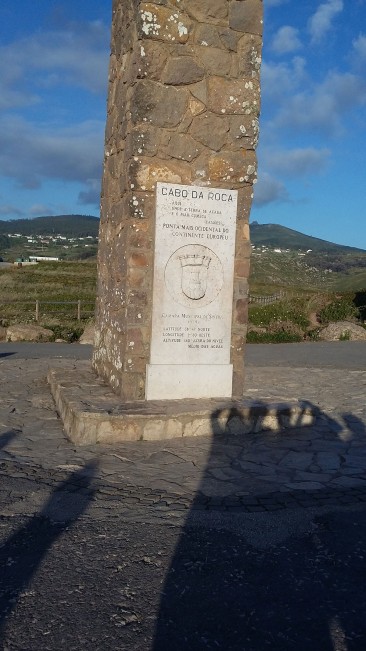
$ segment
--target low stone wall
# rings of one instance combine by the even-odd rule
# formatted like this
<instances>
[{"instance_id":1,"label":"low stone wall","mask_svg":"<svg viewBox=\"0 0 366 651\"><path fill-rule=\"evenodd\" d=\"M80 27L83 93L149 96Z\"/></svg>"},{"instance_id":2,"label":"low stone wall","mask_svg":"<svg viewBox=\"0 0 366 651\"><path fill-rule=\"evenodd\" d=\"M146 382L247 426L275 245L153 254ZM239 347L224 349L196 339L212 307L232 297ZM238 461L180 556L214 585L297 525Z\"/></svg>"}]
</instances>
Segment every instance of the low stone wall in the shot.
<instances>
[{"instance_id":1,"label":"low stone wall","mask_svg":"<svg viewBox=\"0 0 366 651\"><path fill-rule=\"evenodd\" d=\"M48 375L48 379L57 409L63 421L66 434L72 442L78 445L101 443L114 443L122 441L150 441L186 437L232 435L243 437L251 432L266 430L277 432L290 427L301 427L313 424L315 418L314 409L310 406L297 401L266 404L250 400L240 401L195 400L183 401L151 401L142 403L122 403L102 381L98 380L92 372L88 362L79 362L77 369L67 370L51 370Z\"/></svg>"}]
</instances>

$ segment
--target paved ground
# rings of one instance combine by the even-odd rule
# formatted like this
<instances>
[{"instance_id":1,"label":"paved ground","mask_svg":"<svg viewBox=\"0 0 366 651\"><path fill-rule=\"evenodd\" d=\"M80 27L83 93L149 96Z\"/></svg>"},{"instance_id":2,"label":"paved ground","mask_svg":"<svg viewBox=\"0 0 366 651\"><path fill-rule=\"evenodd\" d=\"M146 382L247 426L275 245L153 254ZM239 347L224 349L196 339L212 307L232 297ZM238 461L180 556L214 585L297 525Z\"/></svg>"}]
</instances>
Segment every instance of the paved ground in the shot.
<instances>
[{"instance_id":1,"label":"paved ground","mask_svg":"<svg viewBox=\"0 0 366 651\"><path fill-rule=\"evenodd\" d=\"M279 366L286 367L323 368L354 369L365 370L365 342L342 342L342 346L337 342L312 342L295 344L266 344L246 345L246 358L248 366L265 367ZM5 354L15 356L20 359L63 358L91 359L92 347L88 345L47 343L43 344L23 343L0 343L0 357Z\"/></svg>"},{"instance_id":2,"label":"paved ground","mask_svg":"<svg viewBox=\"0 0 366 651\"><path fill-rule=\"evenodd\" d=\"M250 508L259 507L258 500L271 499L272 506L278 505L279 498L272 498L273 493L288 492L299 502L302 491L315 491L312 499L334 499L334 491L366 490L365 409L366 371L354 367L356 363L366 369L366 345L357 346L357 359L349 353L350 368L309 368L312 357L307 355L308 368L259 366L255 359L256 351L251 350L248 363L246 396L265 402L298 399L308 401L320 410L315 427L298 429L278 435L264 433L248 436L244 439L221 437L177 440L147 443L126 443L113 446L88 446L76 449L64 436L45 378L50 365L54 367L77 365L79 361L53 358L36 359L29 356L55 348L59 356L59 347L22 345L15 348L8 343L8 350L2 352L0 375L3 391L0 401L0 419L4 448L0 453L5 469L14 462L30 465L39 472L52 470L59 473L97 460L99 481L114 485L116 492L135 489L141 501L152 490L174 503L190 506L194 495L198 506L199 496L210 507L222 506L222 499ZM80 346L63 346L61 350L79 357L91 352ZM272 345L267 352L267 362L278 354ZM345 343L337 344L340 351L345 347L352 352L354 347ZM281 347L289 355L293 346ZM320 348L315 359L317 363L324 348ZM28 359L20 359L23 350ZM336 362L333 346L332 359ZM332 492L331 498L324 491ZM16 355L8 354L19 350Z\"/></svg>"},{"instance_id":3,"label":"paved ground","mask_svg":"<svg viewBox=\"0 0 366 651\"><path fill-rule=\"evenodd\" d=\"M76 448L65 439L45 379L47 368L73 363L90 355L89 347L41 345L36 346L3 344L0 349L0 629L3 650L82 649L160 651L215 649L250 651L272 650L363 651L366 647L365 599L366 517L366 345L344 342L331 345L249 347L246 396L265 401L300 398L318 406L319 416L314 427L292 430L280 435L258 434L245 438L194 439ZM64 360L65 351L75 361ZM281 348L282 367L278 357Z\"/></svg>"}]
</instances>

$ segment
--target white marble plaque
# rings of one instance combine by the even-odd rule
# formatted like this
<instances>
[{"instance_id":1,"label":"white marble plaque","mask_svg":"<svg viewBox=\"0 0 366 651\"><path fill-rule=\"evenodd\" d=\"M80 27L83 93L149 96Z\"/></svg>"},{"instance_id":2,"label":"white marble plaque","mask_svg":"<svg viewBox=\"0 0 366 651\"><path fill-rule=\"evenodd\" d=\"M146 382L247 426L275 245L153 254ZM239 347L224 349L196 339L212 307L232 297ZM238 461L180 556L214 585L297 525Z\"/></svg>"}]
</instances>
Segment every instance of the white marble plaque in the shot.
<instances>
[{"instance_id":1,"label":"white marble plaque","mask_svg":"<svg viewBox=\"0 0 366 651\"><path fill-rule=\"evenodd\" d=\"M171 366L177 375L180 366L195 365L213 366L230 365L232 303L237 207L237 191L158 183L157 189L153 301L151 352L148 385L152 386L153 380L159 372L159 368L151 369L153 365L160 365L166 369ZM193 374L191 396L185 395L176 397L201 397L194 395L194 378ZM226 393L217 393L217 397L229 394L226 387ZM153 394L147 389L147 398Z\"/></svg>"}]
</instances>

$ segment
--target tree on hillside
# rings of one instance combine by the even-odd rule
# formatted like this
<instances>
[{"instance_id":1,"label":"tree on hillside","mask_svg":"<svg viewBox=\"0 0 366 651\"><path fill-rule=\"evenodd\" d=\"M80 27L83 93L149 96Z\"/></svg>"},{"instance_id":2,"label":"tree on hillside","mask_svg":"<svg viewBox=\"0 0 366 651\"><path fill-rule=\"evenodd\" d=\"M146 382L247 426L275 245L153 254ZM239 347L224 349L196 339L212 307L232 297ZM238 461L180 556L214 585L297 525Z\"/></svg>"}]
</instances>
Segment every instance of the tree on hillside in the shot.
<instances>
[{"instance_id":1,"label":"tree on hillside","mask_svg":"<svg viewBox=\"0 0 366 651\"><path fill-rule=\"evenodd\" d=\"M11 242L9 238L9 237L0 233L0 249L2 250L7 249L11 247Z\"/></svg>"}]
</instances>

